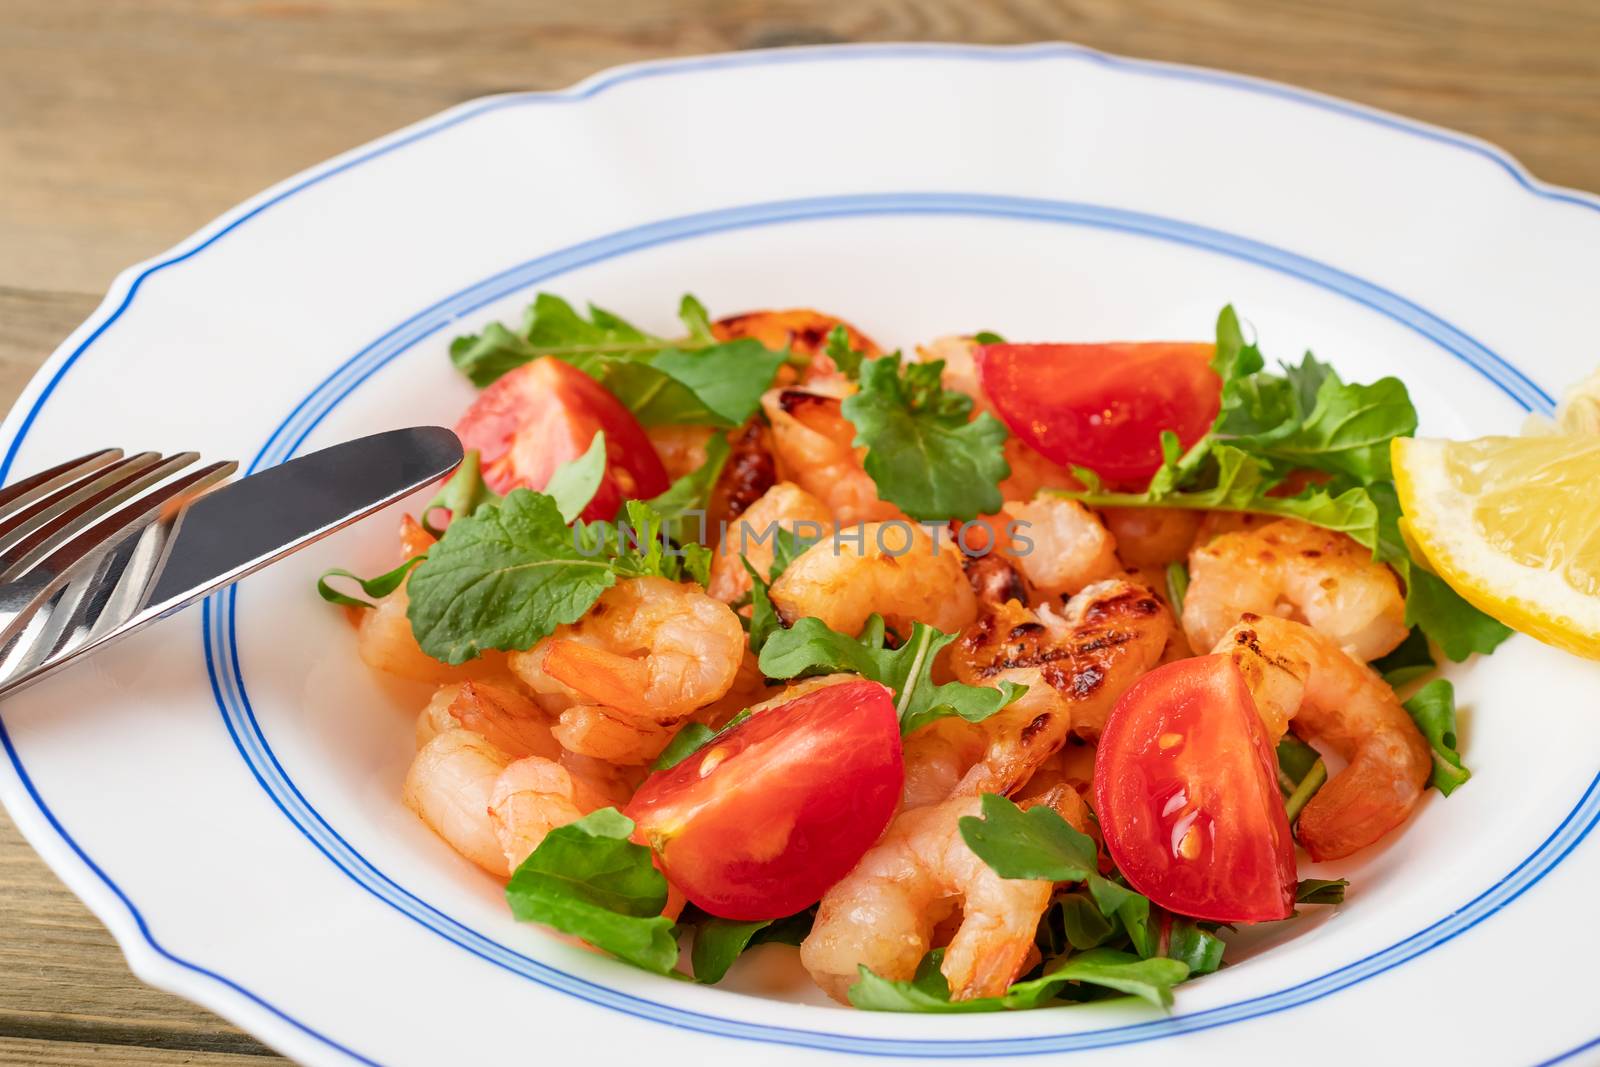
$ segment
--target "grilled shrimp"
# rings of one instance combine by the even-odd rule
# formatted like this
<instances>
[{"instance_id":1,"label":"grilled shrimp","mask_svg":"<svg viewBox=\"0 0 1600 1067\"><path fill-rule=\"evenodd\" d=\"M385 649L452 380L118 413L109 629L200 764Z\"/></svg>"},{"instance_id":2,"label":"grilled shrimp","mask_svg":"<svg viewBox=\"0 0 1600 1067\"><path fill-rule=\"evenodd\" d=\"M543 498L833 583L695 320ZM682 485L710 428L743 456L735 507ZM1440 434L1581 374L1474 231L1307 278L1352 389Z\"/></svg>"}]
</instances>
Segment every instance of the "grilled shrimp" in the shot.
<instances>
[{"instance_id":1,"label":"grilled shrimp","mask_svg":"<svg viewBox=\"0 0 1600 1067\"><path fill-rule=\"evenodd\" d=\"M1347 535L1286 518L1252 529L1243 529L1221 535L1190 553L1190 580L1182 620L1192 648L1211 648L1245 613L1292 618L1304 622L1365 662L1393 650L1407 636L1403 595L1396 575Z\"/></svg>"},{"instance_id":2,"label":"grilled shrimp","mask_svg":"<svg viewBox=\"0 0 1600 1067\"><path fill-rule=\"evenodd\" d=\"M711 596L730 604L738 600L751 589L751 579L741 560L741 555L759 573L766 577L771 566L777 530L785 530L803 537L813 533L818 537L832 530L832 516L819 500L791 482L780 482L769 489L733 522L718 546L711 570L708 591Z\"/></svg>"},{"instance_id":3,"label":"grilled shrimp","mask_svg":"<svg viewBox=\"0 0 1600 1067\"><path fill-rule=\"evenodd\" d=\"M1032 951L1037 924L1055 889L1050 881L1001 878L969 849L959 834L959 818L979 815L980 797L970 796L901 812L853 870L824 895L812 930L801 946L801 961L824 992L844 1003L862 965L889 980L909 980L932 943L935 927L960 907L961 922L947 948L941 969L950 984L952 999L961 1000L1002 994L1021 970ZM1081 802L1069 789L1049 796L1063 816L1083 829L1086 824Z\"/></svg>"},{"instance_id":4,"label":"grilled shrimp","mask_svg":"<svg viewBox=\"0 0 1600 1067\"><path fill-rule=\"evenodd\" d=\"M1390 687L1372 669L1343 652L1333 639L1306 625L1276 617L1248 614L1216 644L1216 651L1230 655L1239 664L1274 743L1292 719L1295 733L1313 744L1331 749L1348 762L1313 797L1298 817L1297 836L1314 860L1337 859L1375 842L1402 823L1418 801L1432 771L1431 749Z\"/></svg>"},{"instance_id":5,"label":"grilled shrimp","mask_svg":"<svg viewBox=\"0 0 1600 1067\"><path fill-rule=\"evenodd\" d=\"M526 652L513 653L507 660L512 671L561 719L552 733L569 750L619 763L647 762L661 751L674 728L700 708L720 700L734 684L746 646L742 628L732 610L694 586L654 577L622 580L602 594L590 612L576 623L564 626Z\"/></svg>"},{"instance_id":6,"label":"grilled shrimp","mask_svg":"<svg viewBox=\"0 0 1600 1067\"><path fill-rule=\"evenodd\" d=\"M872 340L849 323L811 309L787 309L750 312L723 318L712 324L712 332L719 342L749 337L758 340L769 349L809 357L810 362L801 376L804 381L839 379L839 372L825 352L828 336L835 327L843 326L852 348L870 357L879 355L881 350ZM780 381L786 376L792 380L792 368L781 368Z\"/></svg>"},{"instance_id":7,"label":"grilled shrimp","mask_svg":"<svg viewBox=\"0 0 1600 1067\"><path fill-rule=\"evenodd\" d=\"M984 613L953 646L949 666L960 681L973 685L994 685L1007 680L1030 686L1020 699L971 729L983 738L984 753L956 785L956 793L1013 792L1047 759L1064 745L1069 730L1095 738L1120 695L1159 660L1172 628L1171 616L1163 602L1146 588L1120 579L1091 585L1069 601L1059 614L1047 607L1034 612L1013 601ZM906 740L906 762L924 759L921 731Z\"/></svg>"},{"instance_id":8,"label":"grilled shrimp","mask_svg":"<svg viewBox=\"0 0 1600 1067\"><path fill-rule=\"evenodd\" d=\"M860 537L825 539L798 556L771 587L771 599L787 622L813 615L838 632L857 635L869 616L877 612L901 634L909 634L912 621L920 621L948 633L964 628L977 614L976 600L964 572L957 547L936 543L922 527L904 522L864 523L853 532Z\"/></svg>"},{"instance_id":9,"label":"grilled shrimp","mask_svg":"<svg viewBox=\"0 0 1600 1067\"><path fill-rule=\"evenodd\" d=\"M866 473L854 443L856 429L840 412L841 399L852 387L841 379L839 385L824 392L821 385L810 389L776 388L763 395L762 406L770 422L779 477L792 481L821 501L840 525L905 517L897 507L880 499L873 479Z\"/></svg>"},{"instance_id":10,"label":"grilled shrimp","mask_svg":"<svg viewBox=\"0 0 1600 1067\"><path fill-rule=\"evenodd\" d=\"M1076 593L1091 583L1120 573L1122 569L1116 554L1116 542L1095 513L1078 501L1043 493L1029 502L1007 502L1003 507L1004 517L1017 524L1009 541L998 546L998 550L1010 560L1039 596L1050 597Z\"/></svg>"}]
</instances>

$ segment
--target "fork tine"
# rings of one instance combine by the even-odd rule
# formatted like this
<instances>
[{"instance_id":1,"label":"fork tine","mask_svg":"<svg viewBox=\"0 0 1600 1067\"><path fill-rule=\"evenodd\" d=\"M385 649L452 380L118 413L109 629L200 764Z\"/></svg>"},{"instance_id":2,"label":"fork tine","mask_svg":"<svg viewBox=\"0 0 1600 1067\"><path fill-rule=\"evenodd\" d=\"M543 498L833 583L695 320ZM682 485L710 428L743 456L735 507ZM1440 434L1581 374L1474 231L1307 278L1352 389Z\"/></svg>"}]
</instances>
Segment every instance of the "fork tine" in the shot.
<instances>
[{"instance_id":1,"label":"fork tine","mask_svg":"<svg viewBox=\"0 0 1600 1067\"><path fill-rule=\"evenodd\" d=\"M35 500L81 480L122 457L124 451L114 448L91 453L63 463L15 483L0 490L0 526L14 513Z\"/></svg>"},{"instance_id":2,"label":"fork tine","mask_svg":"<svg viewBox=\"0 0 1600 1067\"><path fill-rule=\"evenodd\" d=\"M17 509L0 524L0 561L20 541L60 515L126 475L147 469L161 459L159 453L143 452L125 458L60 486L47 495L29 494L32 498Z\"/></svg>"},{"instance_id":3,"label":"fork tine","mask_svg":"<svg viewBox=\"0 0 1600 1067\"><path fill-rule=\"evenodd\" d=\"M237 469L236 462L218 462L174 479L128 503L107 516L103 505L77 525L77 532L63 543L59 535L43 547L54 549L40 561L20 569L16 576L0 575L0 592L7 594L7 622L0 634L0 647L6 661L2 675L12 676L19 662L31 661L33 646L52 629L46 608L79 576L80 569L97 567L126 540L154 521L170 519L194 496L227 477ZM167 462L182 460L184 465L191 461L194 454L183 454ZM69 611L76 609L77 599L70 597Z\"/></svg>"},{"instance_id":4,"label":"fork tine","mask_svg":"<svg viewBox=\"0 0 1600 1067\"><path fill-rule=\"evenodd\" d=\"M26 535L0 553L0 582L14 581L43 556L74 537L84 528L157 482L199 459L198 453L188 452L168 457L154 464L125 461L89 485L71 494L69 501L50 518L38 524Z\"/></svg>"}]
</instances>

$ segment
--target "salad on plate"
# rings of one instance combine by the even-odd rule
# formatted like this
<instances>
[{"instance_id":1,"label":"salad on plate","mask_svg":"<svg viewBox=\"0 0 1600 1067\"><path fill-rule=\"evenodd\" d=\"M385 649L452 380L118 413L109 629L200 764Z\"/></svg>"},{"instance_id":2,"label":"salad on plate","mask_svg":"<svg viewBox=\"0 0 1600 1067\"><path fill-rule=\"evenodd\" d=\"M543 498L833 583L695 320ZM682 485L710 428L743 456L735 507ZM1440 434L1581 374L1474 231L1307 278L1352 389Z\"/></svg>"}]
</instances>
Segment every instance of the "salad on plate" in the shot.
<instances>
[{"instance_id":1,"label":"salad on plate","mask_svg":"<svg viewBox=\"0 0 1600 1067\"><path fill-rule=\"evenodd\" d=\"M826 994L861 1009L936 1012L1014 1010L1130 995L1170 1008L1175 985L1224 966L1231 931L1344 901L1344 879L1300 878L1299 866L1383 847L1469 779L1450 681L1431 677L1437 662L1491 653L1517 627L1580 653L1600 657L1600 540L1587 487L1600 463L1600 440L1571 434L1458 442L1413 440L1418 417L1401 379L1351 383L1313 355L1270 366L1230 306L1208 342L1015 343L986 330L887 353L851 324L812 310L759 311L714 320L693 296L681 301L682 336L654 337L612 313L541 293L515 328L495 323L450 345L453 364L482 391L456 424L468 458L432 501L401 524L399 567L374 579L329 571L318 591L351 614L359 656L373 669L435 686L416 720L416 756L397 794L453 850L504 882L510 911L648 971L715 984L751 945L786 943Z\"/></svg>"}]
</instances>

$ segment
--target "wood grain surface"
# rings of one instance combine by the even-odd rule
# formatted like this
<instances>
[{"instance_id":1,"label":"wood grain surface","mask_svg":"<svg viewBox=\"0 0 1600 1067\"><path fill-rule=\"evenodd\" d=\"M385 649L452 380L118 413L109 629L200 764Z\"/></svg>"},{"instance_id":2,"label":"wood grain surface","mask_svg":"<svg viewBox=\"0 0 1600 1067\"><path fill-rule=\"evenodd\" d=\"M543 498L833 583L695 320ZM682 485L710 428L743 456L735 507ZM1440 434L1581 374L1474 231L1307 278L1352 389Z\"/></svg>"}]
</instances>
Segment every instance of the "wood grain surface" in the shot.
<instances>
[{"instance_id":1,"label":"wood grain surface","mask_svg":"<svg viewBox=\"0 0 1600 1067\"><path fill-rule=\"evenodd\" d=\"M345 0L0 0L0 398L8 404L55 345L90 312L116 272L177 242L226 208L306 166L463 100L498 90L561 87L608 65L661 56L839 41L931 40L1006 43L1064 39L1127 54L1226 68L1294 83L1471 133L1506 147L1541 179L1600 190L1600 4L1593 0L935 0L727 0ZM254 1040L198 1008L137 983L105 930L56 880L0 814L0 1064L257 1064L273 1054Z\"/></svg>"}]
</instances>

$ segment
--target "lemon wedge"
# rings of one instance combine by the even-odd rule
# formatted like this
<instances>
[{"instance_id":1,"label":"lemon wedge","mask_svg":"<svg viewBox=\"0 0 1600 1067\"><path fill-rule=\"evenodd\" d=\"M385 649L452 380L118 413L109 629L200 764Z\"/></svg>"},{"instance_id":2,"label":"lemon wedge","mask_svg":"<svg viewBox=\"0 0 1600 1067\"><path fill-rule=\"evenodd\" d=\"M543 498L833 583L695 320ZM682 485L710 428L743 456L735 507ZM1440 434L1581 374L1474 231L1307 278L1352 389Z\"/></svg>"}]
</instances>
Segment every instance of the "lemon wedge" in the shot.
<instances>
[{"instance_id":1,"label":"lemon wedge","mask_svg":"<svg viewBox=\"0 0 1600 1067\"><path fill-rule=\"evenodd\" d=\"M1392 443L1392 463L1408 539L1433 570L1469 602L1509 626L1570 652L1600 660L1600 437L1563 435L1535 437L1488 437L1470 441L1397 438Z\"/></svg>"}]
</instances>

